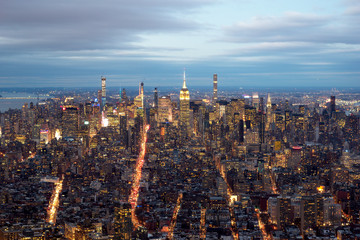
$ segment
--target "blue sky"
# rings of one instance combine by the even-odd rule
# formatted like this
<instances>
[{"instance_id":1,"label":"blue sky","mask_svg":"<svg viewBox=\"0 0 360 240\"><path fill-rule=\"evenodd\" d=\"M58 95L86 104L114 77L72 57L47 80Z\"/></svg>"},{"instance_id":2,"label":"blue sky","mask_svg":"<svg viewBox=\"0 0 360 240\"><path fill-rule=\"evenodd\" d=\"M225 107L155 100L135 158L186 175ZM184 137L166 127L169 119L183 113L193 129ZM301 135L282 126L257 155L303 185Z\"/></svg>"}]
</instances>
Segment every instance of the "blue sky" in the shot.
<instances>
[{"instance_id":1,"label":"blue sky","mask_svg":"<svg viewBox=\"0 0 360 240\"><path fill-rule=\"evenodd\" d=\"M0 14L0 87L63 87L100 86L100 75L107 76L108 86L137 86L139 81L144 81L147 86L181 86L183 67L187 69L188 86L211 85L213 72L218 74L219 86L259 87L263 86L316 87L320 86L335 87L360 87L360 0L271 0L101 0L65 0L61 1L45 0L24 1L20 0L1 1Z\"/></svg>"}]
</instances>

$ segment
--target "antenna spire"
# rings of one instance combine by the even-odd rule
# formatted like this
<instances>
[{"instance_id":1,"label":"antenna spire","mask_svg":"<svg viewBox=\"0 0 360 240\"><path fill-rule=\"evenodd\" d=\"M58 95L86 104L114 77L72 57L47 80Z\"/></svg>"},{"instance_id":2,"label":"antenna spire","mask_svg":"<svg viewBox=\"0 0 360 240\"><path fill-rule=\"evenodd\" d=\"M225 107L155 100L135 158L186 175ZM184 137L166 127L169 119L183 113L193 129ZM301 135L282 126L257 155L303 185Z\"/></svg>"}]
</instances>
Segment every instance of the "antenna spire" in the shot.
<instances>
[{"instance_id":1,"label":"antenna spire","mask_svg":"<svg viewBox=\"0 0 360 240\"><path fill-rule=\"evenodd\" d=\"M186 75L185 70L186 70L184 67L183 80L183 88L187 88L186 85Z\"/></svg>"}]
</instances>

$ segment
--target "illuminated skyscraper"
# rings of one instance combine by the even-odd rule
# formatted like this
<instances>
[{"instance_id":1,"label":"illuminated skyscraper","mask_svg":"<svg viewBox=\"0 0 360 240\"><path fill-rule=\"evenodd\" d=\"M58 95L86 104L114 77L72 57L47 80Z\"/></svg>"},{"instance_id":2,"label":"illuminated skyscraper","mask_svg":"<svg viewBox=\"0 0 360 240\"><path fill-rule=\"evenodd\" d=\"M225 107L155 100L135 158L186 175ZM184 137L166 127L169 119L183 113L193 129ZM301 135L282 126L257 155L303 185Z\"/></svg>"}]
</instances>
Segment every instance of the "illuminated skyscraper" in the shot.
<instances>
[{"instance_id":1,"label":"illuminated skyscraper","mask_svg":"<svg viewBox=\"0 0 360 240\"><path fill-rule=\"evenodd\" d=\"M134 102L136 106L140 109L143 109L144 107L144 101L143 103L144 95L144 84L142 81L139 85L139 95L135 97Z\"/></svg>"},{"instance_id":2,"label":"illuminated skyscraper","mask_svg":"<svg viewBox=\"0 0 360 240\"><path fill-rule=\"evenodd\" d=\"M180 119L179 124L181 131L182 137L184 137L189 134L188 133L190 129L190 111L189 113L190 107L190 100L189 91L187 87L186 86L186 81L185 70L184 72L183 86L182 89L180 91Z\"/></svg>"},{"instance_id":3,"label":"illuminated skyscraper","mask_svg":"<svg viewBox=\"0 0 360 240\"><path fill-rule=\"evenodd\" d=\"M101 108L103 111L103 109L106 104L106 79L105 77L101 77L102 87L101 94L102 92L101 97Z\"/></svg>"},{"instance_id":4,"label":"illuminated skyscraper","mask_svg":"<svg viewBox=\"0 0 360 240\"><path fill-rule=\"evenodd\" d=\"M212 103L215 108L217 100L218 99L217 94L217 74L214 74L213 77L213 99Z\"/></svg>"},{"instance_id":5,"label":"illuminated skyscraper","mask_svg":"<svg viewBox=\"0 0 360 240\"><path fill-rule=\"evenodd\" d=\"M270 93L268 93L267 98L266 108L267 110L271 110L271 108L272 106Z\"/></svg>"}]
</instances>

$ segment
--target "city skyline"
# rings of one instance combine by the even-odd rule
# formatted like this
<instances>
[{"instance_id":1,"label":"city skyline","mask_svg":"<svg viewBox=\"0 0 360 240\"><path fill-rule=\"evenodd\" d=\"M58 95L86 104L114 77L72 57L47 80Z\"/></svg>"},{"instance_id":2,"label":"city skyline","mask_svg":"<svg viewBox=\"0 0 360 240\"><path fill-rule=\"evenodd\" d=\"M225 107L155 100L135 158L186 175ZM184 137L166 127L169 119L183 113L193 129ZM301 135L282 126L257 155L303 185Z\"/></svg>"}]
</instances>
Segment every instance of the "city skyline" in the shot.
<instances>
[{"instance_id":1,"label":"city skyline","mask_svg":"<svg viewBox=\"0 0 360 240\"><path fill-rule=\"evenodd\" d=\"M106 76L110 86L135 86L142 81L147 85L169 86L182 85L182 69L186 66L189 86L211 85L213 73L219 74L219 86L256 87L298 87L302 86L356 87L360 86L358 65L360 64L358 53L360 49L360 30L356 23L360 20L360 3L352 0L332 0L325 3L306 1L291 2L280 0L274 2L258 1L207 0L185 1L124 1L120 4L115 1L96 2L72 1L53 3L38 0L27 3L16 1L3 3L1 12L0 35L1 66L0 71L0 87L66 87L97 86L99 76Z\"/></svg>"},{"instance_id":2,"label":"city skyline","mask_svg":"<svg viewBox=\"0 0 360 240\"><path fill-rule=\"evenodd\" d=\"M106 76L100 77L96 92L79 89L41 89L41 103L38 95L17 98L5 97L0 100L35 100L39 102L24 103L21 108L0 111L0 182L0 240L45 239L131 240L214 239L355 239L359 232L360 137L359 130L360 94L352 89L340 91L335 90L272 92L251 91L247 95L233 89L217 91L217 75L213 74L213 89L202 92L187 86L186 75L184 70L182 89L165 95L155 87L151 95L145 93L146 83L140 82L136 97L124 88L108 92Z\"/></svg>"}]
</instances>

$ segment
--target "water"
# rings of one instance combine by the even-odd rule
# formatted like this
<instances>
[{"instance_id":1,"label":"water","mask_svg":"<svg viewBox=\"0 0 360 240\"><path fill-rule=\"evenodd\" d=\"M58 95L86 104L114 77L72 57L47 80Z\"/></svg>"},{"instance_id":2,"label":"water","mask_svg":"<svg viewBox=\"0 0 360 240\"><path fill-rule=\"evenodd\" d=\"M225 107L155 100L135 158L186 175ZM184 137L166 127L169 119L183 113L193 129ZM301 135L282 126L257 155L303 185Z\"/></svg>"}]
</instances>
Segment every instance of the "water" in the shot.
<instances>
[{"instance_id":1,"label":"water","mask_svg":"<svg viewBox=\"0 0 360 240\"><path fill-rule=\"evenodd\" d=\"M21 109L24 104L26 103L30 104L30 102L33 102L35 104L38 102L37 95L31 93L19 92L0 92L0 95L3 97L31 97L36 99L1 99L0 97L0 112L4 112L10 109ZM45 99L44 98L43 96L39 96L39 100ZM49 98L50 97L45 97L45 98Z\"/></svg>"}]
</instances>

